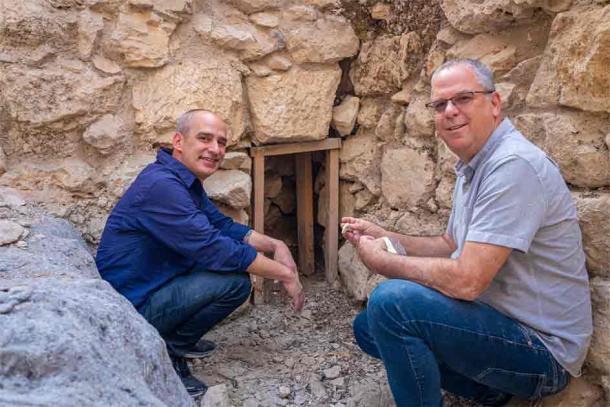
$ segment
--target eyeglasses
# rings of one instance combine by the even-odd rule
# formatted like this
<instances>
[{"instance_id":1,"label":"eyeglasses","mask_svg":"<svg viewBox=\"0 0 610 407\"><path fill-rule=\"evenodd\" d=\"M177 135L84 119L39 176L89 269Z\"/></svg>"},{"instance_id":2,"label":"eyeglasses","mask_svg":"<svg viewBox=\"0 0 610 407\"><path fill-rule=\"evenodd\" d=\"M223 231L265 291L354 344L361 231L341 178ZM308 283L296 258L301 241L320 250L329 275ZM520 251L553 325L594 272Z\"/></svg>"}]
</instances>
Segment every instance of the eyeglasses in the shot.
<instances>
[{"instance_id":1,"label":"eyeglasses","mask_svg":"<svg viewBox=\"0 0 610 407\"><path fill-rule=\"evenodd\" d=\"M495 90L487 90L483 91L471 91L461 92L448 99L440 99L432 101L426 104L426 108L434 109L438 113L442 113L446 110L449 100L455 107L461 107L466 105L470 103L474 98L476 94L490 94L495 92Z\"/></svg>"}]
</instances>

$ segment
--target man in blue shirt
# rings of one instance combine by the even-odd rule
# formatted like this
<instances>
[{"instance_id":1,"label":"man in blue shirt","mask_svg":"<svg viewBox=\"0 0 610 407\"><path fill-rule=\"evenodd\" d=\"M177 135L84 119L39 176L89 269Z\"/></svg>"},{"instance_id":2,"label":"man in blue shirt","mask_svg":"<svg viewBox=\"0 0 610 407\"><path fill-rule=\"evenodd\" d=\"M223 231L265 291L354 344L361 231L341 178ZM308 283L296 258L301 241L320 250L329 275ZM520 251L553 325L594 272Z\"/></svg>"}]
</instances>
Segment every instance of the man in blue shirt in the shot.
<instances>
[{"instance_id":1,"label":"man in blue shirt","mask_svg":"<svg viewBox=\"0 0 610 407\"><path fill-rule=\"evenodd\" d=\"M165 341L175 368L189 393L194 397L204 394L208 387L192 375L186 362L186 358L202 357L211 351L215 345L200 338L247 299L251 289L249 273L281 281L292 301L294 310L300 310L305 299L293 258L286 244L236 223L221 213L208 198L201 183L219 168L225 153L228 129L226 123L214 113L204 110L191 110L179 117L176 132L173 137L173 149L160 149L155 162L147 166L138 176L110 214L101 239L96 258L96 263L102 277L129 300L136 308L159 332ZM256 252L272 253L273 259Z\"/></svg>"},{"instance_id":2,"label":"man in blue shirt","mask_svg":"<svg viewBox=\"0 0 610 407\"><path fill-rule=\"evenodd\" d=\"M557 392L566 386L571 376L579 376L592 332L591 306L584 252L574 203L557 166L544 152L530 142L502 115L500 95L495 91L491 70L476 60L452 60L442 65L433 74L430 108L434 111L437 134L459 159L456 167L457 177L448 227L444 235L423 237L396 234L362 219L344 218L350 230L344 234L357 248L360 258L370 270L389 277L372 292L366 309L354 320L354 335L364 352L383 360L397 406L441 406L441 388L490 406L504 405L513 395L528 399L537 399ZM384 237L400 244L406 251L407 257L388 253Z\"/></svg>"}]
</instances>

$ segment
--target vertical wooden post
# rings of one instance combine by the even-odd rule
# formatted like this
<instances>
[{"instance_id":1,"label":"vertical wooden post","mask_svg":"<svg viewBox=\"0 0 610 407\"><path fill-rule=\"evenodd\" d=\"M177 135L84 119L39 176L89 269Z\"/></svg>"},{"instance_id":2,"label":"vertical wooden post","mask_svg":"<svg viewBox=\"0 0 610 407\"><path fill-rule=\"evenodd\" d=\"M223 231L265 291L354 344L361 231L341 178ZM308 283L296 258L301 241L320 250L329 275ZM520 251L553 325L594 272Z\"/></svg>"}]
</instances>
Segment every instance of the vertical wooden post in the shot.
<instances>
[{"instance_id":1,"label":"vertical wooden post","mask_svg":"<svg viewBox=\"0 0 610 407\"><path fill-rule=\"evenodd\" d=\"M338 263L338 258L339 198L339 149L332 149L326 151L326 176L328 200L328 215L325 233L325 270L327 282L331 283L338 279L338 273L337 269Z\"/></svg>"},{"instance_id":2,"label":"vertical wooden post","mask_svg":"<svg viewBox=\"0 0 610 407\"><path fill-rule=\"evenodd\" d=\"M254 152L253 161L253 229L257 232L264 233L264 194L265 172L265 158L263 152L258 150ZM264 302L264 279L263 277L251 275L253 289L251 301L255 304L260 304Z\"/></svg>"},{"instance_id":3,"label":"vertical wooden post","mask_svg":"<svg viewBox=\"0 0 610 407\"><path fill-rule=\"evenodd\" d=\"M313 218L313 190L312 171L311 152L295 154L295 164L297 203L298 241L298 260L300 272L306 275L310 275L314 273L315 269L314 252Z\"/></svg>"}]
</instances>

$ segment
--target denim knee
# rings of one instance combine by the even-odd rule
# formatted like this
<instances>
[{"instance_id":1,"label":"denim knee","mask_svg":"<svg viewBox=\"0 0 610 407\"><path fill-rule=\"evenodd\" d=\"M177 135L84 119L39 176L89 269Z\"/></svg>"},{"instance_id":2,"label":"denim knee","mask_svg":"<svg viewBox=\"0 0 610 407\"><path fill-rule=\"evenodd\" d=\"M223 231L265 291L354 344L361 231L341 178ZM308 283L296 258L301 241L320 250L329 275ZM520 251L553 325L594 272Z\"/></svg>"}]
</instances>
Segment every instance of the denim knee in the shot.
<instances>
[{"instance_id":1,"label":"denim knee","mask_svg":"<svg viewBox=\"0 0 610 407\"><path fill-rule=\"evenodd\" d=\"M235 300L241 304L249 297L252 288L250 276L248 273L241 273L237 274L234 280L234 289L231 291L235 292Z\"/></svg>"},{"instance_id":2,"label":"denim knee","mask_svg":"<svg viewBox=\"0 0 610 407\"><path fill-rule=\"evenodd\" d=\"M373 323L393 315L399 315L401 321L406 322L406 321L419 318L419 311L425 313L427 309L435 303L435 297L441 294L434 290L414 282L406 280L392 279L380 283L371 293L367 307L369 318Z\"/></svg>"}]
</instances>

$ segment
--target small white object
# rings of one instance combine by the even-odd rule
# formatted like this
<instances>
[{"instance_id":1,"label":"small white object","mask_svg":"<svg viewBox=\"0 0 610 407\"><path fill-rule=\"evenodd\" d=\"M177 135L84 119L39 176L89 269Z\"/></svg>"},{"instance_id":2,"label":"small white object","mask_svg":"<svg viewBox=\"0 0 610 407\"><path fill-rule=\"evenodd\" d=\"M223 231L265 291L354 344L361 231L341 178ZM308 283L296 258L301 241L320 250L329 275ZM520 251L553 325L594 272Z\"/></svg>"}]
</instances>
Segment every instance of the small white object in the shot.
<instances>
[{"instance_id":1,"label":"small white object","mask_svg":"<svg viewBox=\"0 0 610 407\"><path fill-rule=\"evenodd\" d=\"M348 223L345 223L341 224L341 233L344 234L347 232L352 230L351 225Z\"/></svg>"},{"instance_id":2,"label":"small white object","mask_svg":"<svg viewBox=\"0 0 610 407\"><path fill-rule=\"evenodd\" d=\"M397 251L391 241L387 236L385 236L382 238L386 246L386 250L390 253L393 254L397 254Z\"/></svg>"}]
</instances>

